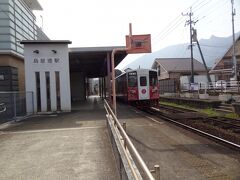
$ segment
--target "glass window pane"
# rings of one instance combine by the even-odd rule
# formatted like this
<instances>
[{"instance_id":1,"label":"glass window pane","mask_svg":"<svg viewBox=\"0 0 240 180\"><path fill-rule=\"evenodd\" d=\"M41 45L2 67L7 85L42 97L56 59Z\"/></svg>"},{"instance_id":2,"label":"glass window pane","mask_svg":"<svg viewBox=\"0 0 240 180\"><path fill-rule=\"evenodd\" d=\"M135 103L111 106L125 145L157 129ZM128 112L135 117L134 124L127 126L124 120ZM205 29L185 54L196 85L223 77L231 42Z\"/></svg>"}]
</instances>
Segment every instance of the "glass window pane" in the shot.
<instances>
[{"instance_id":1,"label":"glass window pane","mask_svg":"<svg viewBox=\"0 0 240 180\"><path fill-rule=\"evenodd\" d=\"M147 80L146 76L141 76L140 79L140 86L146 86L147 84Z\"/></svg>"},{"instance_id":2,"label":"glass window pane","mask_svg":"<svg viewBox=\"0 0 240 180\"><path fill-rule=\"evenodd\" d=\"M157 72L153 71L151 71L150 70L149 75L150 86L156 86L157 84Z\"/></svg>"},{"instance_id":3,"label":"glass window pane","mask_svg":"<svg viewBox=\"0 0 240 180\"><path fill-rule=\"evenodd\" d=\"M46 84L46 88L47 102L47 111L51 111L51 100L50 85L50 72L45 72Z\"/></svg>"},{"instance_id":4,"label":"glass window pane","mask_svg":"<svg viewBox=\"0 0 240 180\"><path fill-rule=\"evenodd\" d=\"M56 85L56 92L57 106L57 111L60 111L61 109L61 103L60 88L60 72L56 71L55 73Z\"/></svg>"},{"instance_id":5,"label":"glass window pane","mask_svg":"<svg viewBox=\"0 0 240 180\"><path fill-rule=\"evenodd\" d=\"M128 73L128 86L131 87L136 87L137 85L137 73L135 72L132 72Z\"/></svg>"},{"instance_id":6,"label":"glass window pane","mask_svg":"<svg viewBox=\"0 0 240 180\"><path fill-rule=\"evenodd\" d=\"M41 110L41 97L40 82L40 73L39 72L35 72L35 76L36 86L36 93L37 107L37 111L40 112Z\"/></svg>"}]
</instances>

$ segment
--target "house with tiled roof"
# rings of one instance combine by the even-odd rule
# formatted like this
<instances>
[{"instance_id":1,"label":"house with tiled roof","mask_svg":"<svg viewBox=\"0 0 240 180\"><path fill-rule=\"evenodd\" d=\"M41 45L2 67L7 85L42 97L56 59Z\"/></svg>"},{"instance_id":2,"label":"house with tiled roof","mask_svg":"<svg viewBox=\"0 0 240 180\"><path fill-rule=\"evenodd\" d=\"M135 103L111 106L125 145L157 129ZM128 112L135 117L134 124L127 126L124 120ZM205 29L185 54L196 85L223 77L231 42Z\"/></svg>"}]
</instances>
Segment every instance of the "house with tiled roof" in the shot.
<instances>
[{"instance_id":1,"label":"house with tiled roof","mask_svg":"<svg viewBox=\"0 0 240 180\"><path fill-rule=\"evenodd\" d=\"M181 76L184 76L191 75L191 59L189 58L156 58L152 66L152 69L154 69L158 71L158 78L159 80L168 79L175 79L179 80ZM195 59L193 59L194 73L194 75L206 75L206 71L204 65Z\"/></svg>"},{"instance_id":2,"label":"house with tiled roof","mask_svg":"<svg viewBox=\"0 0 240 180\"><path fill-rule=\"evenodd\" d=\"M232 76L233 78L233 62L232 58L233 50L233 44L226 52L223 57L218 60L217 60L216 64L215 64L210 72L210 73L215 75L217 81L218 80L224 80L229 81ZM235 46L235 52L237 64L237 69L238 73L237 76L239 81L240 79L240 73L239 75L240 69L240 33L236 39Z\"/></svg>"}]
</instances>

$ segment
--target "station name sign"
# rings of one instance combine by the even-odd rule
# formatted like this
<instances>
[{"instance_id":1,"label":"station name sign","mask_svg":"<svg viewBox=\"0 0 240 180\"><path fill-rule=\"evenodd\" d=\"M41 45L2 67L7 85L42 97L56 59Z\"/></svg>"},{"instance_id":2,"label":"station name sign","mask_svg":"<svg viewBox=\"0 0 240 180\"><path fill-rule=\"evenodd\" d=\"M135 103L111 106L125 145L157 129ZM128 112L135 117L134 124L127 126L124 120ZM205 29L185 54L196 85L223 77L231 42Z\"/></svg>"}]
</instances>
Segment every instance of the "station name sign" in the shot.
<instances>
[{"instance_id":1,"label":"station name sign","mask_svg":"<svg viewBox=\"0 0 240 180\"><path fill-rule=\"evenodd\" d=\"M33 61L34 64L43 64L48 63L46 64L60 63L60 58L34 58Z\"/></svg>"}]
</instances>

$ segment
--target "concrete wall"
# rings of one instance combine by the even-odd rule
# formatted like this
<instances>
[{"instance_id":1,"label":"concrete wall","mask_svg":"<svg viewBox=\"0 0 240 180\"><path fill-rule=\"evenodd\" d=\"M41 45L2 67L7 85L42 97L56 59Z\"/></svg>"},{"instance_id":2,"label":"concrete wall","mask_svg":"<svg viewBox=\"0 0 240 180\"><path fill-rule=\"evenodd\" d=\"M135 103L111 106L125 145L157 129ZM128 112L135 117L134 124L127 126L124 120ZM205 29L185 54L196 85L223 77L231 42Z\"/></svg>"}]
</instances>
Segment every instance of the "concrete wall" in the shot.
<instances>
[{"instance_id":1,"label":"concrete wall","mask_svg":"<svg viewBox=\"0 0 240 180\"><path fill-rule=\"evenodd\" d=\"M170 79L180 79L180 77L181 73L175 72L171 72L169 76Z\"/></svg>"},{"instance_id":2,"label":"concrete wall","mask_svg":"<svg viewBox=\"0 0 240 180\"><path fill-rule=\"evenodd\" d=\"M25 80L24 67L24 63L23 59L22 59L19 57L11 55L0 55L0 66L8 66L17 68L18 74L18 90L21 91L25 91Z\"/></svg>"},{"instance_id":3,"label":"concrete wall","mask_svg":"<svg viewBox=\"0 0 240 180\"><path fill-rule=\"evenodd\" d=\"M155 69L159 71L160 68L160 75L158 75L158 80L167 79L169 78L169 74L162 66L158 65L157 69Z\"/></svg>"},{"instance_id":4,"label":"concrete wall","mask_svg":"<svg viewBox=\"0 0 240 180\"><path fill-rule=\"evenodd\" d=\"M70 73L71 85L71 97L72 101L82 101L86 99L85 88L85 78L83 73L79 72L72 72Z\"/></svg>"},{"instance_id":5,"label":"concrete wall","mask_svg":"<svg viewBox=\"0 0 240 180\"><path fill-rule=\"evenodd\" d=\"M17 68L12 67L8 66L0 66L0 91L18 91L18 75Z\"/></svg>"},{"instance_id":6,"label":"concrete wall","mask_svg":"<svg viewBox=\"0 0 240 180\"><path fill-rule=\"evenodd\" d=\"M169 78L169 73L167 72L163 72L159 75L161 76L158 76L158 80L167 79Z\"/></svg>"},{"instance_id":7,"label":"concrete wall","mask_svg":"<svg viewBox=\"0 0 240 180\"><path fill-rule=\"evenodd\" d=\"M24 47L25 67L26 87L26 91L32 91L34 96L34 108L27 100L27 111L31 112L33 107L35 113L37 110L36 81L35 72L40 72L40 80L41 102L41 111L43 112L47 111L47 104L46 81L45 72L50 72L50 81L51 111L57 111L56 84L56 80L55 73L57 70L60 74L60 86L61 108L62 111L71 111L71 97L70 88L69 65L68 48L67 44L25 44ZM32 51L38 50L40 52L37 54ZM56 50L56 53L55 53L51 50Z\"/></svg>"}]
</instances>

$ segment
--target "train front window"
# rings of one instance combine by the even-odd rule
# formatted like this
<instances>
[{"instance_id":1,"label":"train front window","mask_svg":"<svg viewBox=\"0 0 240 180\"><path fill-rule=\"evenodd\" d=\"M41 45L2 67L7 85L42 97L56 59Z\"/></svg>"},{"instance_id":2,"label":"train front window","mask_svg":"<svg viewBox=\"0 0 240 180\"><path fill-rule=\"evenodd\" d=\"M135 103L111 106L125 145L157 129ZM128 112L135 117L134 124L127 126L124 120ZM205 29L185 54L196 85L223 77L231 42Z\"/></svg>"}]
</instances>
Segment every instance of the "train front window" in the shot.
<instances>
[{"instance_id":1,"label":"train front window","mask_svg":"<svg viewBox=\"0 0 240 180\"><path fill-rule=\"evenodd\" d=\"M147 80L146 76L141 76L140 79L140 86L146 86L147 84Z\"/></svg>"},{"instance_id":2,"label":"train front window","mask_svg":"<svg viewBox=\"0 0 240 180\"><path fill-rule=\"evenodd\" d=\"M135 72L130 72L128 75L128 86L131 87L136 87L137 85L137 73Z\"/></svg>"},{"instance_id":3,"label":"train front window","mask_svg":"<svg viewBox=\"0 0 240 180\"><path fill-rule=\"evenodd\" d=\"M157 72L153 71L151 71L150 70L149 75L150 86L157 86L157 80L158 82L157 77Z\"/></svg>"}]
</instances>

